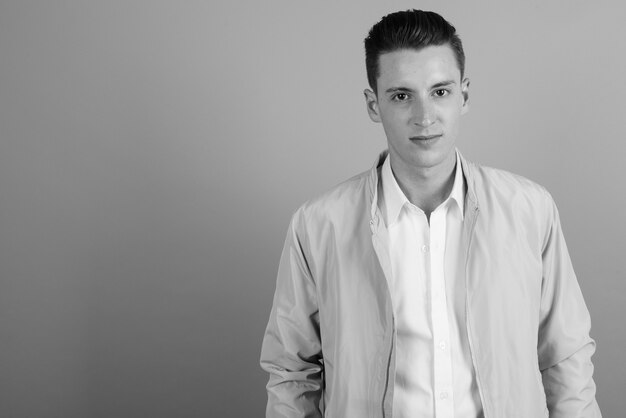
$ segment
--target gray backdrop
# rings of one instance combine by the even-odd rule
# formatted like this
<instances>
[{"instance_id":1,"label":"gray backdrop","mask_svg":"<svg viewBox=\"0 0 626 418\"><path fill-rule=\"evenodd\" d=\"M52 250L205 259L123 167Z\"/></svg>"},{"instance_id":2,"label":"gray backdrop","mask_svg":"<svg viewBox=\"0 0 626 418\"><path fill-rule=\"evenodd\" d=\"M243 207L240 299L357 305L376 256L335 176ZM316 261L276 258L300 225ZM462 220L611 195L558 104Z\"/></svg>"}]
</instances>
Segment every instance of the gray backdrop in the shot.
<instances>
[{"instance_id":1,"label":"gray backdrop","mask_svg":"<svg viewBox=\"0 0 626 418\"><path fill-rule=\"evenodd\" d=\"M458 147L469 159L520 173L548 187L558 204L568 244L592 316L598 400L606 418L621 416L625 410L626 364L624 237L625 184L624 180L626 72L624 2L556 1L481 2L395 1L310 2L292 1L0 1L0 417L251 417L264 415L266 375L258 367L260 345L270 308L279 256L290 215L304 200L369 167L385 144L382 127L369 122L361 92L366 86L362 41L369 27L387 12L414 7L437 10L455 24L465 42L471 99Z\"/></svg>"}]
</instances>

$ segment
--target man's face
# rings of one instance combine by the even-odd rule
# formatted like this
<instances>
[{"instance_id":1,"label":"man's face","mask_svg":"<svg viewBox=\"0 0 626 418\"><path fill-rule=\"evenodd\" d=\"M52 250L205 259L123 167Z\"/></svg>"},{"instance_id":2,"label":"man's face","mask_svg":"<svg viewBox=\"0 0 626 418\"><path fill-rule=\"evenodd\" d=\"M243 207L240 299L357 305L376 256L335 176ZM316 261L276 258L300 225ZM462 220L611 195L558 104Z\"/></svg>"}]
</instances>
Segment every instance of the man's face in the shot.
<instances>
[{"instance_id":1,"label":"man's face","mask_svg":"<svg viewBox=\"0 0 626 418\"><path fill-rule=\"evenodd\" d=\"M453 166L455 143L459 129L460 116L468 111L468 79L462 80L453 51L447 44L439 46L429 46L419 50L405 49L379 55L379 77L377 81L377 95L369 89L365 91L368 113L373 121L382 123L387 137L391 162L395 170L401 170L408 173L418 170L427 171L438 167Z\"/></svg>"}]
</instances>

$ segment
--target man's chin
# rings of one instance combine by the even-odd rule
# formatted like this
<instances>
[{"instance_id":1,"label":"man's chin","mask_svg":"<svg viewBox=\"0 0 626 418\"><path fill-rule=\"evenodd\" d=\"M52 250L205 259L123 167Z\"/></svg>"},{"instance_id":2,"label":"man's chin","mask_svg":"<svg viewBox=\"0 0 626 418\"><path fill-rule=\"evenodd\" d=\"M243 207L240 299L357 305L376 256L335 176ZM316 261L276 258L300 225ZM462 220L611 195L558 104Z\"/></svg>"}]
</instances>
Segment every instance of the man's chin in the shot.
<instances>
[{"instance_id":1,"label":"man's chin","mask_svg":"<svg viewBox=\"0 0 626 418\"><path fill-rule=\"evenodd\" d=\"M411 163L412 166L417 169L432 169L436 167L441 167L445 166L447 162L451 162L455 157L454 148L443 150L439 148L434 148L430 148L417 151L412 154Z\"/></svg>"}]
</instances>

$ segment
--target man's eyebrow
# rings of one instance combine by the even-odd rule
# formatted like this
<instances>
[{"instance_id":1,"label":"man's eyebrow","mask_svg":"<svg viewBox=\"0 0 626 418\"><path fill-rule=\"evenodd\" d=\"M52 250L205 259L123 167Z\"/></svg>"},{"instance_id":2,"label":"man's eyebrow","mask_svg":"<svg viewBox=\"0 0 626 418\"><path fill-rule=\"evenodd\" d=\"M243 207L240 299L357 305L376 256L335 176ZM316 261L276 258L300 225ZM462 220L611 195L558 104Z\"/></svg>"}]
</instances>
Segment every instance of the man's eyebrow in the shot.
<instances>
[{"instance_id":1,"label":"man's eyebrow","mask_svg":"<svg viewBox=\"0 0 626 418\"><path fill-rule=\"evenodd\" d=\"M392 88L388 88L385 92L387 93L404 92L413 92L413 90L409 88L405 87L390 87Z\"/></svg>"},{"instance_id":2,"label":"man's eyebrow","mask_svg":"<svg viewBox=\"0 0 626 418\"><path fill-rule=\"evenodd\" d=\"M446 81L439 82L433 85L431 88L437 88L444 87L456 84L456 81L452 80L444 80Z\"/></svg>"}]
</instances>

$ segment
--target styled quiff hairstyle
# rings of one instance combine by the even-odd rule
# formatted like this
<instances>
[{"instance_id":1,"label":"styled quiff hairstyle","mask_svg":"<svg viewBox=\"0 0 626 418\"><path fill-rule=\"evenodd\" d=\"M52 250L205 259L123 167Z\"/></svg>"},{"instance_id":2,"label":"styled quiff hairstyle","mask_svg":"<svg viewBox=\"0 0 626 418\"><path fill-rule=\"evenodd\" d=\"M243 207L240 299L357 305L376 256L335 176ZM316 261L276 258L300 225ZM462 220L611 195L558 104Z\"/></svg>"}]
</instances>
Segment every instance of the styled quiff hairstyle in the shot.
<instances>
[{"instance_id":1,"label":"styled quiff hairstyle","mask_svg":"<svg viewBox=\"0 0 626 418\"><path fill-rule=\"evenodd\" d=\"M412 9L388 14L372 27L364 41L368 82L373 91L377 92L377 79L379 75L379 55L402 49L411 49L418 50L428 46L437 46L448 44L453 51L463 80L465 65L465 57L461 40L456 33L456 29L439 14L432 12Z\"/></svg>"}]
</instances>

